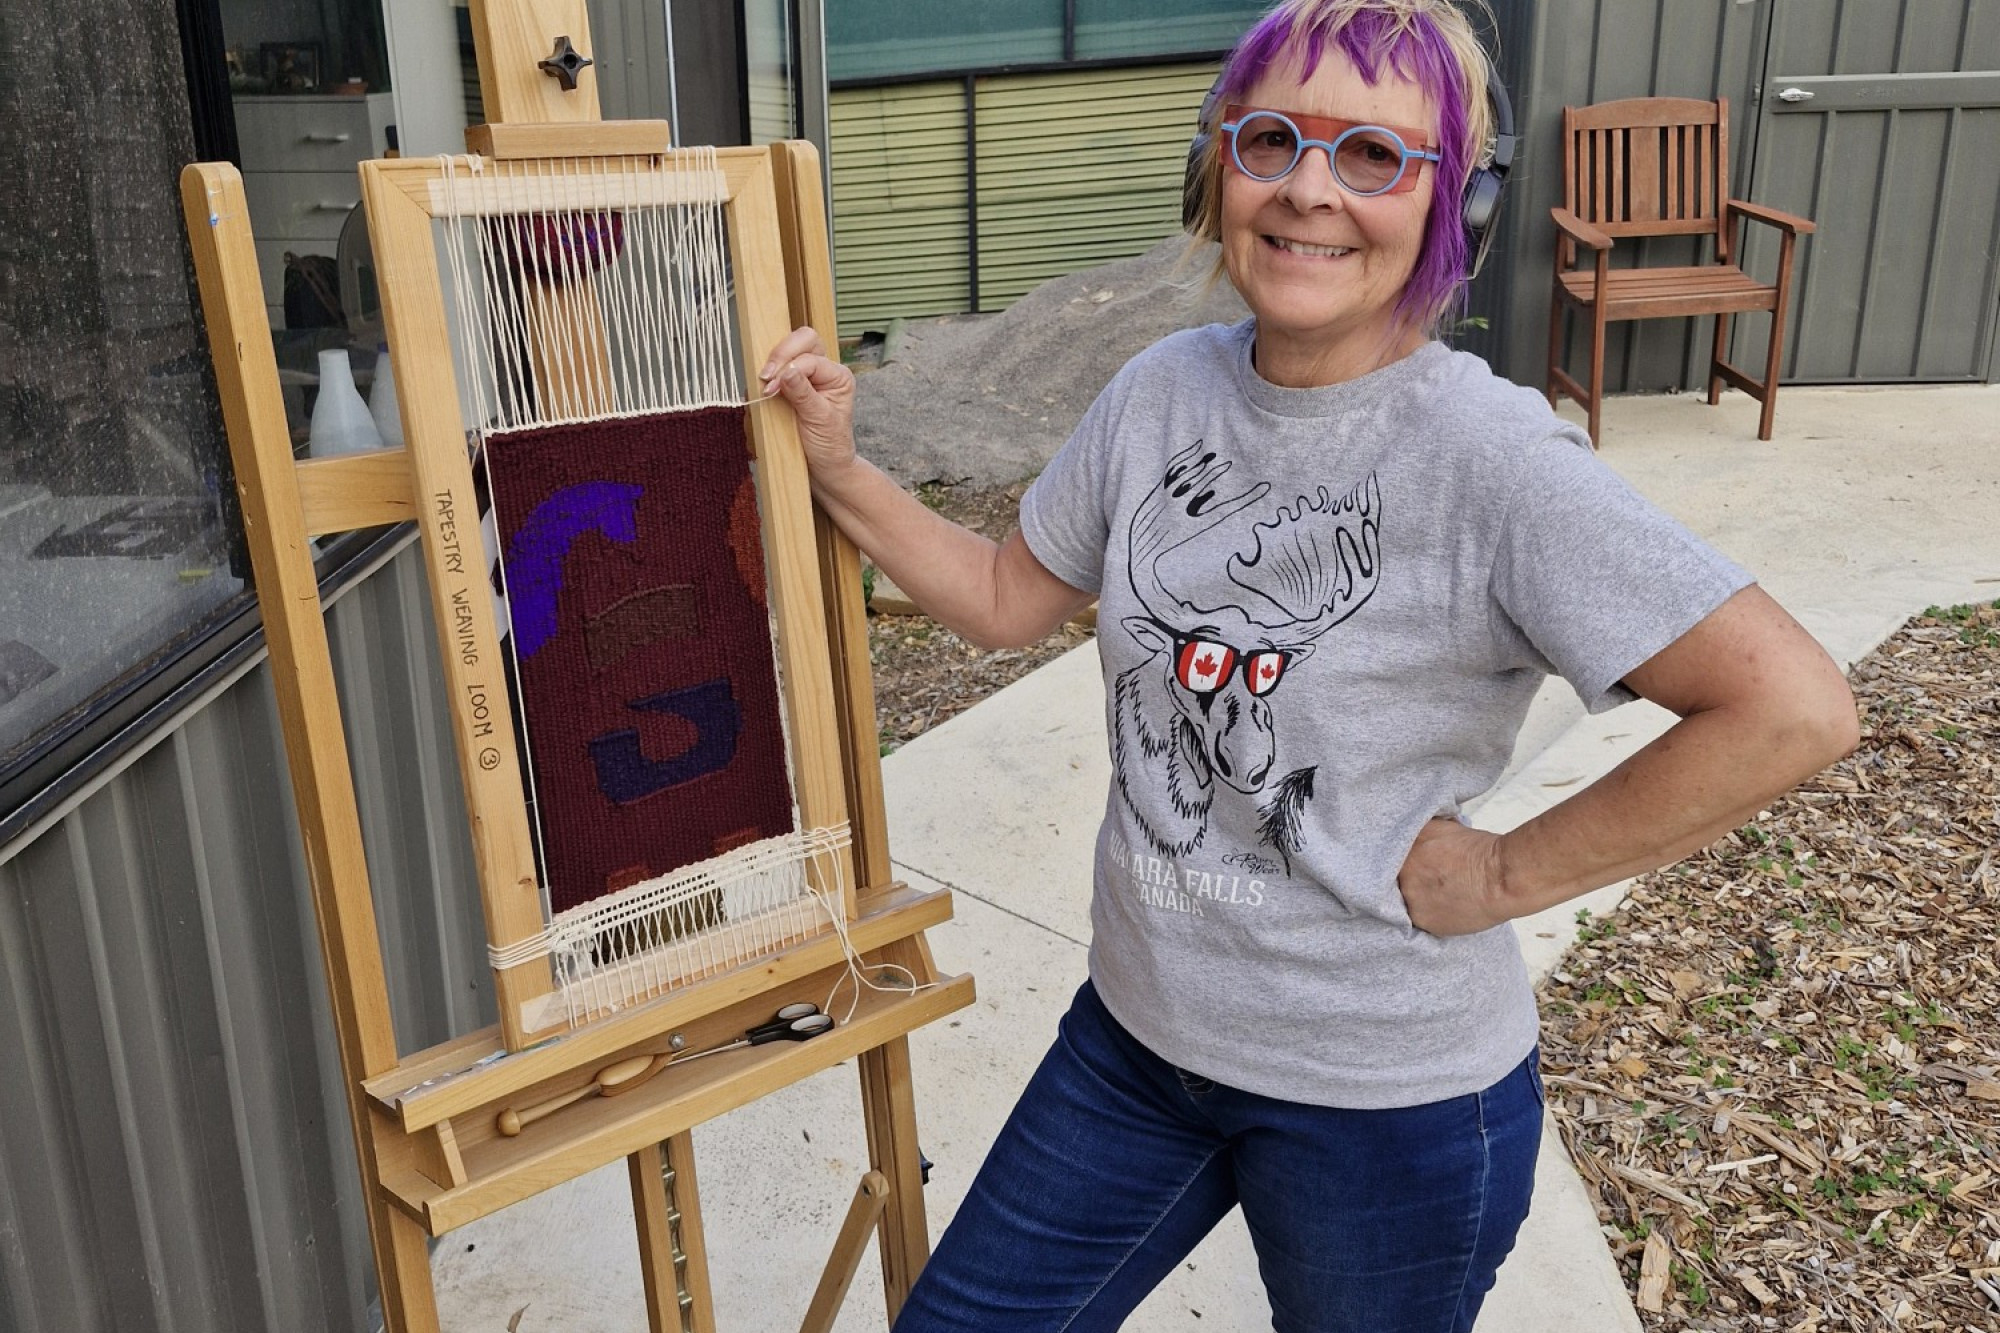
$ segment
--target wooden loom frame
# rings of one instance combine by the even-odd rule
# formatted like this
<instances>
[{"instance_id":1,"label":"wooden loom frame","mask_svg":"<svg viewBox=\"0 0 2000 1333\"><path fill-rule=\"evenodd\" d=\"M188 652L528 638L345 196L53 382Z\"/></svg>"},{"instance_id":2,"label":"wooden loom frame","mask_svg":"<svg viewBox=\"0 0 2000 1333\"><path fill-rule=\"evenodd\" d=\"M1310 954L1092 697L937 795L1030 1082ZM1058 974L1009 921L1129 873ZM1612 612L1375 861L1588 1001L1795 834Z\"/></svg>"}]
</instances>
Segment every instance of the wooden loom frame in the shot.
<instances>
[{"instance_id":1,"label":"wooden loom frame","mask_svg":"<svg viewBox=\"0 0 2000 1333\"><path fill-rule=\"evenodd\" d=\"M394 159L362 163L361 178L387 335L396 370L412 488L416 496L454 736L491 944L503 950L539 933L545 924L504 672L503 653L487 590L488 566L474 535L479 522L473 471L466 449L433 226L445 205L445 172L435 159ZM765 543L765 565L790 728L793 788L802 828L829 828L846 823L825 619L820 602L806 467L789 407L766 401L747 412ZM591 208L636 192L643 177L662 177L688 189L690 202L723 204L733 269L744 384L755 385L762 356L791 329L771 156L766 149L714 149L720 181L690 170L689 158L656 142L643 160L613 147L615 162L655 164L609 177L586 175L564 181L565 204ZM540 163L585 161L603 151L603 126L590 140L563 128L490 159L480 178L460 177L465 193L490 196L492 208L514 214L531 211L546 188ZM520 1050L569 1026L560 1016L539 1013L553 986L548 961L539 959L495 970L501 1029L509 1050ZM550 289L527 285L530 322L563 349L536 360L576 360L575 344L603 344L603 324L587 289ZM845 918L855 915L850 892L838 905Z\"/></svg>"},{"instance_id":2,"label":"wooden loom frame","mask_svg":"<svg viewBox=\"0 0 2000 1333\"><path fill-rule=\"evenodd\" d=\"M398 1055L309 538L413 518L421 523L450 692L464 698L452 640L451 579L481 591L469 603L494 644L482 561L447 560L437 518L440 489L462 516L467 550L477 523L452 376L398 373L407 448L296 463L291 453L240 177L229 165L195 164L182 173L183 196L270 652L389 1328L406 1333L437 1329L426 1240L623 1156L628 1161L651 1330L713 1330L690 1127L850 1057L858 1057L871 1164L808 1314L807 1328L828 1327L875 1217L891 1321L928 1253L906 1033L972 1002L972 978L939 976L921 932L951 916L949 892L917 893L890 880L857 553L810 504L788 408L752 409L774 607L790 635L789 705L814 711L809 772L794 772L803 824L843 810L853 832L849 938L868 964L896 963L935 988L912 994L863 993L852 1020L810 1043L775 1043L662 1073L623 1096L589 1098L510 1139L495 1129L498 1111L589 1088L605 1066L678 1035L693 1050L730 1039L793 999L823 999L845 964L839 940L824 935L522 1050L536 1032L519 1017L540 992L531 968L498 970L503 1024L410 1056ZM835 341L826 227L817 156L809 144L718 151L731 196L730 229L746 362L797 322ZM517 777L497 745L506 725L481 735L467 706L451 710L491 933L502 940L542 926ZM363 188L379 256L432 245L427 204L435 162L366 163ZM660 150L665 126L590 124L484 128L468 137L507 156ZM381 280L393 355L413 371L445 345L441 299L405 290L393 267Z\"/></svg>"}]
</instances>

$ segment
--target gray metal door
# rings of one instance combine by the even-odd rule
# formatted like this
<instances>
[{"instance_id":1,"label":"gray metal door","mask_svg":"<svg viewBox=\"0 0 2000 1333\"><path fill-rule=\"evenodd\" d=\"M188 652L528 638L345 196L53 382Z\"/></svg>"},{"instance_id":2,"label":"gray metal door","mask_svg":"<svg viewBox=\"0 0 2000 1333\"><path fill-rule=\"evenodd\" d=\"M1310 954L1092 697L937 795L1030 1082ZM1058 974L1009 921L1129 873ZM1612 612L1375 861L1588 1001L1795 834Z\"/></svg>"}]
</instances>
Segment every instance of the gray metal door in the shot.
<instances>
[{"instance_id":1,"label":"gray metal door","mask_svg":"<svg viewBox=\"0 0 2000 1333\"><path fill-rule=\"evenodd\" d=\"M1793 382L1977 381L1996 378L1995 335L2000 316L2000 5L1987 0L1778 0L1774 14L1755 129L1749 199L1812 217L1820 227L1800 251L1782 377ZM1740 319L1732 356L1749 365L1761 354L1768 315ZM1746 256L1753 273L1775 272L1776 234L1752 224Z\"/></svg>"}]
</instances>

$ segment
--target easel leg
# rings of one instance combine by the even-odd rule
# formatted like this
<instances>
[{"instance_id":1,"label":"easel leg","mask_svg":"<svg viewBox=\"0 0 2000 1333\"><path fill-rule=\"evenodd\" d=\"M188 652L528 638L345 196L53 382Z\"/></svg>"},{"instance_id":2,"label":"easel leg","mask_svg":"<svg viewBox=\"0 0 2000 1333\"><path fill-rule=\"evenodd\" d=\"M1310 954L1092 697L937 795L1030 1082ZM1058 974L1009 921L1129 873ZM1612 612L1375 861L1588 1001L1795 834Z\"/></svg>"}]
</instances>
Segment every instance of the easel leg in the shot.
<instances>
[{"instance_id":1,"label":"easel leg","mask_svg":"<svg viewBox=\"0 0 2000 1333\"><path fill-rule=\"evenodd\" d=\"M921 1160L917 1138L908 1038L898 1037L862 1054L858 1062L871 1163L887 1177L889 1188L878 1231L888 1318L892 1325L929 1255L929 1235L922 1190Z\"/></svg>"},{"instance_id":2,"label":"easel leg","mask_svg":"<svg viewBox=\"0 0 2000 1333\"><path fill-rule=\"evenodd\" d=\"M669 1204L662 1176L663 1155L656 1144L632 1154L627 1160L645 1296L649 1333L683 1333Z\"/></svg>"},{"instance_id":3,"label":"easel leg","mask_svg":"<svg viewBox=\"0 0 2000 1333\"><path fill-rule=\"evenodd\" d=\"M376 1211L375 1226L378 1288L388 1333L439 1333L440 1327L432 1279L427 1235L419 1222L395 1205L369 1181Z\"/></svg>"},{"instance_id":4,"label":"easel leg","mask_svg":"<svg viewBox=\"0 0 2000 1333\"><path fill-rule=\"evenodd\" d=\"M801 1327L801 1333L829 1333L861 1261L870 1229L877 1224L888 1190L886 1178L879 1171L871 1170L864 1177L851 1203Z\"/></svg>"},{"instance_id":5,"label":"easel leg","mask_svg":"<svg viewBox=\"0 0 2000 1333\"><path fill-rule=\"evenodd\" d=\"M694 1170L691 1132L682 1132L661 1145L648 1146L627 1158L644 1282L650 1333L715 1333L713 1307Z\"/></svg>"}]
</instances>

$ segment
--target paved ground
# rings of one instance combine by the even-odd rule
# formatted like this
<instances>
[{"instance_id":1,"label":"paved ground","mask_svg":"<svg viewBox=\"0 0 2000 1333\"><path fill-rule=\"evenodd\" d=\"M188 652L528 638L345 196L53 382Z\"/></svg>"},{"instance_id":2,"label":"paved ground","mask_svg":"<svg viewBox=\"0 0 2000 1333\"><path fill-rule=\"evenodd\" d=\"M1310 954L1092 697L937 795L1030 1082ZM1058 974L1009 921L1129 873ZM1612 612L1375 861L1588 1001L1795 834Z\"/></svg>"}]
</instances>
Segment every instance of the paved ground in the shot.
<instances>
[{"instance_id":1,"label":"paved ground","mask_svg":"<svg viewBox=\"0 0 2000 1333\"><path fill-rule=\"evenodd\" d=\"M1608 406L1604 457L1638 488L1747 566L1844 662L1855 659L1925 604L2000 598L2000 387L1784 391L1775 442L1755 441L1756 404L1734 394L1715 410L1688 396L1614 400ZM913 1039L923 1144L938 1166L928 1194L934 1229L948 1218L1084 969L1088 855L1108 776L1095 650L1082 648L903 748L885 762L893 848L903 878L955 889L958 918L931 937L941 966L975 973L981 1000L971 1009ZM696 1131L720 1326L729 1333L763 1333L796 1326L865 1160L854 1074L844 1066ZM621 1333L638 1327L639 1282L622 1167L571 1183L446 1238L436 1258L445 1327L455 1333ZM1552 1138L1546 1142L1535 1210L1478 1333L1611 1333L1638 1328L1577 1178ZM1638 704L1588 720L1560 684L1539 699L1509 774L1476 812L1482 825L1508 828L1610 767L1666 722L1659 710ZM1230 1217L1126 1326L1136 1333L1248 1333L1270 1325L1239 1218ZM1545 975L1573 932L1574 903L1518 925L1536 975ZM882 1328L879 1279L871 1256L838 1326L845 1333ZM1585 901L1601 912L1619 896L1615 887Z\"/></svg>"}]
</instances>

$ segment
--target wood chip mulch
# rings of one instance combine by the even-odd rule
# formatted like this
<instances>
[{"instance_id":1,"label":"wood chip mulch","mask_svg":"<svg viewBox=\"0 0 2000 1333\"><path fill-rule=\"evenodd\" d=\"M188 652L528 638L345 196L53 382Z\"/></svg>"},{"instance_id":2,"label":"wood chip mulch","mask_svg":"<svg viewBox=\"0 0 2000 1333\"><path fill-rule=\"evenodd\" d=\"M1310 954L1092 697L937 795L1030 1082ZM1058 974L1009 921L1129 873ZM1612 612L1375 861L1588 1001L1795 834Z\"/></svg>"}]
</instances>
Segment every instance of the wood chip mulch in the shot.
<instances>
[{"instance_id":1,"label":"wood chip mulch","mask_svg":"<svg viewBox=\"0 0 2000 1333\"><path fill-rule=\"evenodd\" d=\"M976 648L925 615L873 615L869 621L872 671L882 752L887 753L1091 638L1093 630L1077 623L1067 624L1041 642L1022 649L987 651ZM929 481L916 490L927 505L948 518L1001 542L1013 530L1026 481L1008 487L982 488L948 481Z\"/></svg>"},{"instance_id":2,"label":"wood chip mulch","mask_svg":"<svg viewBox=\"0 0 2000 1333\"><path fill-rule=\"evenodd\" d=\"M1091 629L1067 624L1042 642L1023 649L984 651L968 643L926 616L877 616L869 624L881 752L886 755L909 740L980 701L1092 637Z\"/></svg>"},{"instance_id":3,"label":"wood chip mulch","mask_svg":"<svg viewBox=\"0 0 2000 1333\"><path fill-rule=\"evenodd\" d=\"M1589 921L1541 997L1550 1109L1590 1192L1649 1333L2000 1331L2000 604L1926 611L1852 670L1864 733L1857 752L1707 851L1638 882L1615 915Z\"/></svg>"}]
</instances>

